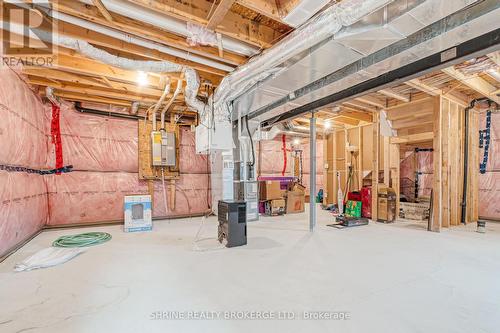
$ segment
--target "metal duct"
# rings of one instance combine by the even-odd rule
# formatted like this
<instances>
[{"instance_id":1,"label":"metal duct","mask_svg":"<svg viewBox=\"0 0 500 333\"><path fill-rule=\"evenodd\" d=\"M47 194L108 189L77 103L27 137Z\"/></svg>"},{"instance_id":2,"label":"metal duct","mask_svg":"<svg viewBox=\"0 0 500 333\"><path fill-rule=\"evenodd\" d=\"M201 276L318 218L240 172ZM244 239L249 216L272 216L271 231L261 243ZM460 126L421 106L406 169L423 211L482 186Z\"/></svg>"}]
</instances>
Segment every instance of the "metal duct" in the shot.
<instances>
[{"instance_id":1,"label":"metal duct","mask_svg":"<svg viewBox=\"0 0 500 333\"><path fill-rule=\"evenodd\" d=\"M323 42L285 70L241 96L234 103L234 111L249 112L251 118L262 120L273 118L283 113L370 79L377 77L391 70L446 49L466 40L474 38L485 32L497 29L500 23L496 18L500 14L499 3L492 0L481 1L463 0L455 0L443 2L437 0L417 1L397 0L356 23L339 31L335 36Z\"/></svg>"},{"instance_id":2,"label":"metal duct","mask_svg":"<svg viewBox=\"0 0 500 333\"><path fill-rule=\"evenodd\" d=\"M187 37L189 35L186 22L168 16L132 3L128 1L112 0L101 0L104 6L110 11L121 15L127 17L156 26L179 35ZM224 49L243 55L250 56L257 54L259 52L259 48L232 38L226 36L222 36L222 43ZM89 5L94 5L93 0L79 0L82 2Z\"/></svg>"}]
</instances>

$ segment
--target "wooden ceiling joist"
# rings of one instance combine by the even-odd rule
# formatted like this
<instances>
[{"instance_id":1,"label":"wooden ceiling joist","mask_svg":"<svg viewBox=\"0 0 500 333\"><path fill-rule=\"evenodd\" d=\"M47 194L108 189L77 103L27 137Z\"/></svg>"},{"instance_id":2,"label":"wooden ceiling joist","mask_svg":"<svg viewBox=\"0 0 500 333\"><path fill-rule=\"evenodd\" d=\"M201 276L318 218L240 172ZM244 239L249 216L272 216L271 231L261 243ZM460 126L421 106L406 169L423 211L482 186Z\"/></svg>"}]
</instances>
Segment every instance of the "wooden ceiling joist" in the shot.
<instances>
[{"instance_id":1,"label":"wooden ceiling joist","mask_svg":"<svg viewBox=\"0 0 500 333\"><path fill-rule=\"evenodd\" d=\"M215 30L217 27L222 21L231 8L231 7L235 1L236 0L221 0L213 12L208 21L207 26L208 29Z\"/></svg>"},{"instance_id":2,"label":"wooden ceiling joist","mask_svg":"<svg viewBox=\"0 0 500 333\"><path fill-rule=\"evenodd\" d=\"M57 82L57 83L52 80L48 80L41 78L28 76L28 83L45 87L49 86L61 91L73 93L81 93L88 95L103 97L133 102L136 101L144 103L154 103L158 101L159 97L150 96L128 92L117 91L113 89L105 88L97 88L90 86L77 85L69 83ZM171 93L167 98L172 97Z\"/></svg>"},{"instance_id":3,"label":"wooden ceiling joist","mask_svg":"<svg viewBox=\"0 0 500 333\"><path fill-rule=\"evenodd\" d=\"M101 0L92 0L93 3L98 9L101 13L109 22L113 22L114 21L113 18L110 13L104 5Z\"/></svg>"},{"instance_id":4,"label":"wooden ceiling joist","mask_svg":"<svg viewBox=\"0 0 500 333\"><path fill-rule=\"evenodd\" d=\"M441 90L426 84L419 79L418 78L406 82L404 83L411 87L426 93L432 96L436 96L440 94L441 94Z\"/></svg>"},{"instance_id":5,"label":"wooden ceiling joist","mask_svg":"<svg viewBox=\"0 0 500 333\"><path fill-rule=\"evenodd\" d=\"M386 107L386 105L385 101L382 101L377 98L367 95L364 96L356 98L357 101L382 109Z\"/></svg>"},{"instance_id":6,"label":"wooden ceiling joist","mask_svg":"<svg viewBox=\"0 0 500 333\"><path fill-rule=\"evenodd\" d=\"M378 91L379 93L391 98L394 98L401 101L406 103L409 102L410 102L410 98L407 96L403 94L397 92L390 88L386 88Z\"/></svg>"},{"instance_id":7,"label":"wooden ceiling joist","mask_svg":"<svg viewBox=\"0 0 500 333\"><path fill-rule=\"evenodd\" d=\"M240 15L229 11L224 18L224 24L217 27L215 31L225 35L256 46L266 48L272 45L282 34L265 25L246 20ZM207 27L210 10L212 6L212 2L205 0L198 0L194 2L171 0L154 1L146 0L128 0L135 4L178 19L199 24Z\"/></svg>"},{"instance_id":8,"label":"wooden ceiling joist","mask_svg":"<svg viewBox=\"0 0 500 333\"><path fill-rule=\"evenodd\" d=\"M139 22L117 14L113 14L113 21L112 23L105 19L96 7L86 5L78 1L68 0L60 0L53 4L57 10L63 13L71 15L96 23L149 39L166 45L181 50L236 66L246 62L246 57L230 52L224 52L224 56L220 57L218 49L210 46L192 46L187 43L185 37L179 36L148 24L147 22Z\"/></svg>"},{"instance_id":9,"label":"wooden ceiling joist","mask_svg":"<svg viewBox=\"0 0 500 333\"><path fill-rule=\"evenodd\" d=\"M494 92L497 90L495 86L491 85L491 84L479 76L467 76L452 67L450 67L443 70L444 72L480 94L485 97L489 98L500 105L500 97L495 95Z\"/></svg>"},{"instance_id":10,"label":"wooden ceiling joist","mask_svg":"<svg viewBox=\"0 0 500 333\"><path fill-rule=\"evenodd\" d=\"M237 0L236 2L241 5L254 11L260 14L268 17L279 22L283 23L281 16L279 14L279 9L276 1L260 0Z\"/></svg>"}]
</instances>

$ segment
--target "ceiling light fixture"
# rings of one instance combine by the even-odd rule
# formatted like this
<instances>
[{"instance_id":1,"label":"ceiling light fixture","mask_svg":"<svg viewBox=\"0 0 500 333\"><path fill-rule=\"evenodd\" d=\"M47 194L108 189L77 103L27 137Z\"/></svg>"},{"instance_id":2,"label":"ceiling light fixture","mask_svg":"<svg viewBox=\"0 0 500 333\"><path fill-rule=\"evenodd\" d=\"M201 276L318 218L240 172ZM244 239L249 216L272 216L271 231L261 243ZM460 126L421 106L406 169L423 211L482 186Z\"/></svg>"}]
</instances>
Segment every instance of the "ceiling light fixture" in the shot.
<instances>
[{"instance_id":1,"label":"ceiling light fixture","mask_svg":"<svg viewBox=\"0 0 500 333\"><path fill-rule=\"evenodd\" d=\"M146 72L142 71L138 71L137 78L137 82L139 86L145 86L149 84L148 78L148 74Z\"/></svg>"}]
</instances>

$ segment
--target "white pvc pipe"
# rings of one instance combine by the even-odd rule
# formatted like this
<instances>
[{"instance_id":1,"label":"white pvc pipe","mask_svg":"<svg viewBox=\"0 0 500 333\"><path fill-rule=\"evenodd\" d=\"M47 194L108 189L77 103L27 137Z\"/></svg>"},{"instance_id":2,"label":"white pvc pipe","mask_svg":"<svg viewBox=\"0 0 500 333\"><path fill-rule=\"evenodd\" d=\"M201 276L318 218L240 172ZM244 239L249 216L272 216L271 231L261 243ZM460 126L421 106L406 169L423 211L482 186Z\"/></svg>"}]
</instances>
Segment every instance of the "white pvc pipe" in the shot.
<instances>
[{"instance_id":1,"label":"white pvc pipe","mask_svg":"<svg viewBox=\"0 0 500 333\"><path fill-rule=\"evenodd\" d=\"M101 0L103 4L109 11L143 22L153 25L182 36L188 36L187 24L183 21L161 14L157 12L127 1L113 0ZM247 56L251 56L257 54L260 50L256 47L251 45L226 36L222 36L222 44L224 49ZM89 5L94 5L92 0L79 0L82 2Z\"/></svg>"},{"instance_id":2,"label":"white pvc pipe","mask_svg":"<svg viewBox=\"0 0 500 333\"><path fill-rule=\"evenodd\" d=\"M165 115L168 110L175 100L181 91L182 89L183 80L179 79L177 83L177 86L172 97L168 102L163 109L161 113L161 129L165 129Z\"/></svg>"},{"instance_id":3,"label":"white pvc pipe","mask_svg":"<svg viewBox=\"0 0 500 333\"><path fill-rule=\"evenodd\" d=\"M167 80L166 85L164 91L154 108L152 112L152 125L153 131L156 131L156 114L161 105L166 97L170 91L170 78L166 76Z\"/></svg>"},{"instance_id":4,"label":"white pvc pipe","mask_svg":"<svg viewBox=\"0 0 500 333\"><path fill-rule=\"evenodd\" d=\"M198 56L188 52L182 51L157 43L141 38L132 36L132 35L113 29L82 19L76 17L52 10L49 10L49 15L56 19L87 29L112 37L125 42L141 46L149 49L153 49L170 55L205 65L225 71L232 72L234 68L206 58Z\"/></svg>"}]
</instances>

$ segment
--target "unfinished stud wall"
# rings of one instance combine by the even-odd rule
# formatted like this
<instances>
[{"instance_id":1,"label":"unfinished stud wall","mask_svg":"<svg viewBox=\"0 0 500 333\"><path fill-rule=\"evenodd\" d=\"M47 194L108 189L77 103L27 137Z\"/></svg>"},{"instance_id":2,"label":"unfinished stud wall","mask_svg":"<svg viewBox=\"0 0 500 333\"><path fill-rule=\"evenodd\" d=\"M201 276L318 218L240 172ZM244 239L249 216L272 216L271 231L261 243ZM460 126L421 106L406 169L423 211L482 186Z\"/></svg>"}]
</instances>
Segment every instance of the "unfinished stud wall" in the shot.
<instances>
[{"instance_id":1,"label":"unfinished stud wall","mask_svg":"<svg viewBox=\"0 0 500 333\"><path fill-rule=\"evenodd\" d=\"M3 66L0 70L0 139L2 143L0 151L0 163L2 167L0 174L0 256L5 254L16 245L24 241L40 230L46 222L48 212L46 186L43 176L22 171L5 171L6 167L13 166L34 169L42 169L46 168L47 144L47 123L44 117L44 109L39 97L34 94L26 83L12 70Z\"/></svg>"},{"instance_id":2,"label":"unfinished stud wall","mask_svg":"<svg viewBox=\"0 0 500 333\"><path fill-rule=\"evenodd\" d=\"M138 132L137 121L119 119L78 113L70 103L64 103L61 112L61 128L65 165L73 164L75 171L65 174L48 176L47 180L50 213L48 223L50 225L78 224L122 220L123 216L123 199L124 195L148 194L148 183L138 179ZM180 159L181 177L176 183L175 209L165 209L161 182L154 182L153 217L179 217L205 213L209 208L210 197L209 186L209 171L206 156L195 154L195 145L194 134L188 128L182 128L180 134ZM167 198L170 190L167 184Z\"/></svg>"},{"instance_id":3,"label":"unfinished stud wall","mask_svg":"<svg viewBox=\"0 0 500 333\"><path fill-rule=\"evenodd\" d=\"M457 181L463 179L463 152L465 133L463 123L465 105L461 104L456 101L440 96L436 96L434 101L435 105L434 111L433 166L433 206L431 226L432 231L439 231L439 229L461 224L462 181ZM472 137L470 141L469 185L468 192L470 196L468 201L467 222L477 220L477 182L478 171L477 156L478 151L476 138ZM470 133L477 133L477 123L477 112L470 112L471 125Z\"/></svg>"}]
</instances>

